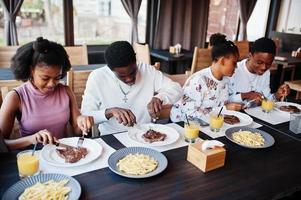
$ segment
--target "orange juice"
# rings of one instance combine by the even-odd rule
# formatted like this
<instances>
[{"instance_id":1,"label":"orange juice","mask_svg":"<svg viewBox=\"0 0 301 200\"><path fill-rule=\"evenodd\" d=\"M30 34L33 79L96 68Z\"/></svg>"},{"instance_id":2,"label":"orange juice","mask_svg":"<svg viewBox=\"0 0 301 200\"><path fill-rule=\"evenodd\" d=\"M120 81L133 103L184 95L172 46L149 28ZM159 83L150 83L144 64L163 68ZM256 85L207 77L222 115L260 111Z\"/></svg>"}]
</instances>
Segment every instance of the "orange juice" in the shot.
<instances>
[{"instance_id":1,"label":"orange juice","mask_svg":"<svg viewBox=\"0 0 301 200\"><path fill-rule=\"evenodd\" d=\"M191 143L192 142L196 142L194 141L198 138L200 129L199 128L199 124L196 122L189 122L189 126L187 123L185 123L184 128L184 136L186 141Z\"/></svg>"},{"instance_id":2,"label":"orange juice","mask_svg":"<svg viewBox=\"0 0 301 200\"><path fill-rule=\"evenodd\" d=\"M39 169L39 160L37 155L33 155L32 157L32 151L30 150L26 151L25 151L18 153L17 158L17 163L20 177L31 176L37 173Z\"/></svg>"},{"instance_id":3,"label":"orange juice","mask_svg":"<svg viewBox=\"0 0 301 200\"><path fill-rule=\"evenodd\" d=\"M221 128L222 127L224 122L224 118L223 115L219 115L218 117L216 113L212 113L211 115L210 113L210 118L209 122L211 131L218 132Z\"/></svg>"},{"instance_id":4,"label":"orange juice","mask_svg":"<svg viewBox=\"0 0 301 200\"><path fill-rule=\"evenodd\" d=\"M261 105L263 112L267 112L268 113L272 110L274 106L274 102L270 100L262 100L262 105Z\"/></svg>"}]
</instances>

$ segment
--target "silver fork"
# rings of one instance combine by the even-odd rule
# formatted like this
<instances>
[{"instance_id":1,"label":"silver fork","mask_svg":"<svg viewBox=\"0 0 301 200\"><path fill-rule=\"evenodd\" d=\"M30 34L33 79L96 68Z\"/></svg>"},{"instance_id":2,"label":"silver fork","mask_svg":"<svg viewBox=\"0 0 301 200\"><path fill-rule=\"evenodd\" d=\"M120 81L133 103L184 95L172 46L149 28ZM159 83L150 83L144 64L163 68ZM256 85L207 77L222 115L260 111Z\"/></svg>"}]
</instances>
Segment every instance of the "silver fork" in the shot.
<instances>
[{"instance_id":1,"label":"silver fork","mask_svg":"<svg viewBox=\"0 0 301 200\"><path fill-rule=\"evenodd\" d=\"M84 135L88 133L83 132L82 136L78 138L80 139L78 140L77 144L77 148L81 148L83 144L84 140Z\"/></svg>"}]
</instances>

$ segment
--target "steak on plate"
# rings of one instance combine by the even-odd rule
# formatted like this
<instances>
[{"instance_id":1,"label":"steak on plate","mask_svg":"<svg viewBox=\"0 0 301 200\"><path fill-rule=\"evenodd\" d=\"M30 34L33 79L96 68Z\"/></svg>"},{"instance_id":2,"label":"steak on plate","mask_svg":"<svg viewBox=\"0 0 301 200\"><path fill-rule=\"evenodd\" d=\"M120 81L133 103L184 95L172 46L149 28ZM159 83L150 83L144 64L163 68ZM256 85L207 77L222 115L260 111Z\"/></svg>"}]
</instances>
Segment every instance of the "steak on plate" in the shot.
<instances>
[{"instance_id":1,"label":"steak on plate","mask_svg":"<svg viewBox=\"0 0 301 200\"><path fill-rule=\"evenodd\" d=\"M153 130L151 129L149 130L145 133L142 136L145 141L150 143L158 141L164 141L166 137L166 134L161 133Z\"/></svg>"},{"instance_id":2,"label":"steak on plate","mask_svg":"<svg viewBox=\"0 0 301 200\"><path fill-rule=\"evenodd\" d=\"M291 105L287 105L289 106L280 106L280 108L279 109L286 112L295 113L299 113L300 111L300 109L295 106Z\"/></svg>"},{"instance_id":3,"label":"steak on plate","mask_svg":"<svg viewBox=\"0 0 301 200\"><path fill-rule=\"evenodd\" d=\"M224 115L224 122L228 124L234 125L235 124L240 123L240 119L237 117L233 115Z\"/></svg>"},{"instance_id":4,"label":"steak on plate","mask_svg":"<svg viewBox=\"0 0 301 200\"><path fill-rule=\"evenodd\" d=\"M79 161L79 160L83 158L88 154L88 150L86 148L80 147L78 148L74 147L66 147L68 148L56 149L56 151L61 158L65 159L65 162L70 163L75 163Z\"/></svg>"}]
</instances>

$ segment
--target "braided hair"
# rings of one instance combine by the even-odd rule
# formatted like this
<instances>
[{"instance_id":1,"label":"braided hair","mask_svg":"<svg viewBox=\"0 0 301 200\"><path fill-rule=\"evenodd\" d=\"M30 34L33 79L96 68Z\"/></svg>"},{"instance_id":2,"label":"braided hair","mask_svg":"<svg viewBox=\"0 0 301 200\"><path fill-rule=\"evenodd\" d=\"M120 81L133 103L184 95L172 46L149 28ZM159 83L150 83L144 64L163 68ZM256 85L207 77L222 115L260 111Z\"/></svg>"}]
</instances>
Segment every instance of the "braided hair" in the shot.
<instances>
[{"instance_id":1,"label":"braided hair","mask_svg":"<svg viewBox=\"0 0 301 200\"><path fill-rule=\"evenodd\" d=\"M62 78L64 78L69 70L70 70L71 66L68 56L63 46L57 43L48 40L41 37L37 37L36 41L28 43L18 48L16 53L13 57L11 61L11 68L14 75L17 80L26 81L30 79L31 75L31 70L35 68L37 64L42 64L50 66L56 66L62 69Z\"/></svg>"}]
</instances>

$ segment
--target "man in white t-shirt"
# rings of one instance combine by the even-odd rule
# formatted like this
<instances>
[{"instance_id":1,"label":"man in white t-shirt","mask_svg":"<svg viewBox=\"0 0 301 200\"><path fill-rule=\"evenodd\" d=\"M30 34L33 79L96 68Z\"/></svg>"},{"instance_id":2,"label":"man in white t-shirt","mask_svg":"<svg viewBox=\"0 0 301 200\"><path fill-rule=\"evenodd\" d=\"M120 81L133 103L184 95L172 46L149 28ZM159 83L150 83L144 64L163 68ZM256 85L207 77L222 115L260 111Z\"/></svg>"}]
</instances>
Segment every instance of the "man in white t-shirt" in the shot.
<instances>
[{"instance_id":1,"label":"man in white t-shirt","mask_svg":"<svg viewBox=\"0 0 301 200\"><path fill-rule=\"evenodd\" d=\"M111 44L105 51L105 59L108 66L94 70L89 76L83 98L82 105L82 112L93 116L95 124L100 124L99 129L102 134L108 134L126 130L128 126L132 126L136 123L149 123L153 119L157 119L163 104L173 104L182 97L182 88L178 83L174 82L165 76L159 71L152 66L142 63L136 63L135 53L131 45L125 41L118 41Z\"/></svg>"},{"instance_id":2,"label":"man in white t-shirt","mask_svg":"<svg viewBox=\"0 0 301 200\"><path fill-rule=\"evenodd\" d=\"M230 101L235 102L249 101L254 100L257 105L260 104L261 100L265 97L271 99L277 100L281 100L287 96L290 91L288 86L284 84L279 87L276 93L271 94L270 87L270 72L269 70L273 62L275 56L276 48L275 44L272 39L265 38L261 38L256 40L252 46L248 58L243 60L238 63L234 75L230 77L229 90Z\"/></svg>"}]
</instances>

